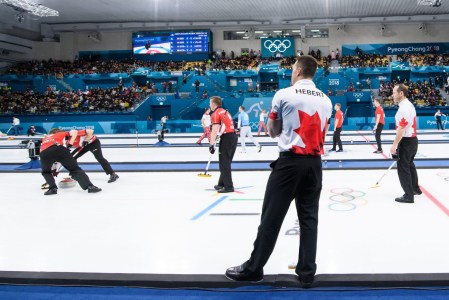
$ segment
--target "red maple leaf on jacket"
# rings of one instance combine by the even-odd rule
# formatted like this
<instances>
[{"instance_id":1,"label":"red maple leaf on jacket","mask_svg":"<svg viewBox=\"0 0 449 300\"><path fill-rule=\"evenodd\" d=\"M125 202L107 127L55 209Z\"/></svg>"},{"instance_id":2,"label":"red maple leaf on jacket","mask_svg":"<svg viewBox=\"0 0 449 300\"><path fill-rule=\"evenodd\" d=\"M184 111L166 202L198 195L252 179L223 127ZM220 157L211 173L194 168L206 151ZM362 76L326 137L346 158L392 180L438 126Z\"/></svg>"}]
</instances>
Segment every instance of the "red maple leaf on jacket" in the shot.
<instances>
[{"instance_id":1,"label":"red maple leaf on jacket","mask_svg":"<svg viewBox=\"0 0 449 300\"><path fill-rule=\"evenodd\" d=\"M321 120L317 111L311 116L304 112L298 109L298 113L300 121L300 126L293 131L298 134L303 143L305 147L303 147L296 145L292 145L292 152L303 155L319 155L323 153L324 133L321 129Z\"/></svg>"}]
</instances>

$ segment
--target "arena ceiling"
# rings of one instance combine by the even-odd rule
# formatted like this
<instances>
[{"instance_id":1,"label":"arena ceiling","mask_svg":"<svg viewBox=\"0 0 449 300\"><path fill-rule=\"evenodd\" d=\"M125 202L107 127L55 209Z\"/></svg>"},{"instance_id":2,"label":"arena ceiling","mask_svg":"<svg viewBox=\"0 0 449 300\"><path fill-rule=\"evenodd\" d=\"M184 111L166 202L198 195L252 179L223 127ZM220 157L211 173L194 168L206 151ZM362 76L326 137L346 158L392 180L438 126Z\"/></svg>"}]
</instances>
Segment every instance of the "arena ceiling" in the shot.
<instances>
[{"instance_id":1,"label":"arena ceiling","mask_svg":"<svg viewBox=\"0 0 449 300\"><path fill-rule=\"evenodd\" d=\"M15 29L41 33L41 24L49 24L55 32L64 31L125 29L167 27L214 27L245 26L261 27L266 26L297 26L304 25L308 26L328 24L347 24L363 22L371 23L408 22L449 22L449 0L113 0L37 0L38 2L59 12L59 17L38 17L22 12L23 18L20 24L19 19L20 12L9 6L0 4L0 31ZM418 5L421 1L433 2L440 1L442 5L438 7Z\"/></svg>"}]
</instances>

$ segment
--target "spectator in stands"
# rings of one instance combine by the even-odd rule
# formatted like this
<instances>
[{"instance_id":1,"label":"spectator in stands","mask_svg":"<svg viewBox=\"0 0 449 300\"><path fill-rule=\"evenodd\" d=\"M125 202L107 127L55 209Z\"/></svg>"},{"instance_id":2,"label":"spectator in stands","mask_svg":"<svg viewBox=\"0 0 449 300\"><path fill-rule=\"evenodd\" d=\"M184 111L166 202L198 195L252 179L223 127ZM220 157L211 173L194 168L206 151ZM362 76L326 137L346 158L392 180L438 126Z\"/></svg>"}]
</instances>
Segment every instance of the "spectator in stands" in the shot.
<instances>
[{"instance_id":1,"label":"spectator in stands","mask_svg":"<svg viewBox=\"0 0 449 300\"><path fill-rule=\"evenodd\" d=\"M200 81L197 79L194 84L195 84L195 92L198 93L199 93L199 91Z\"/></svg>"},{"instance_id":2,"label":"spectator in stands","mask_svg":"<svg viewBox=\"0 0 449 300\"><path fill-rule=\"evenodd\" d=\"M352 83L350 83L347 90L349 92L354 92L354 87Z\"/></svg>"}]
</instances>

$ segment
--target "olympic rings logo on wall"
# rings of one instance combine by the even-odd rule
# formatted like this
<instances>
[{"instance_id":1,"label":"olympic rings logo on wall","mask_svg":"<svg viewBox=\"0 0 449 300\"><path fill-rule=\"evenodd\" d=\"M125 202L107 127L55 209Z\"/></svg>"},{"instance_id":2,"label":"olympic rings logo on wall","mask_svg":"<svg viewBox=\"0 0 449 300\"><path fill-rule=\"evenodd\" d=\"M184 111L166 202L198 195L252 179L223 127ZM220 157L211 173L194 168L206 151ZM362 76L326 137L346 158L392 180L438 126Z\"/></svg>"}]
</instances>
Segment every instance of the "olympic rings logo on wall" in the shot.
<instances>
[{"instance_id":1,"label":"olympic rings logo on wall","mask_svg":"<svg viewBox=\"0 0 449 300\"><path fill-rule=\"evenodd\" d=\"M362 205L365 205L369 202L363 197L367 194L362 191L356 191L351 188L334 188L329 191L333 194L328 198L334 203L328 204L328 208L334 211L341 212L351 211Z\"/></svg>"},{"instance_id":2,"label":"olympic rings logo on wall","mask_svg":"<svg viewBox=\"0 0 449 300\"><path fill-rule=\"evenodd\" d=\"M363 97L364 93L353 93L353 96L358 99Z\"/></svg>"},{"instance_id":3,"label":"olympic rings logo on wall","mask_svg":"<svg viewBox=\"0 0 449 300\"><path fill-rule=\"evenodd\" d=\"M250 122L250 125L251 129L258 129L259 125L259 123L257 122Z\"/></svg>"},{"instance_id":4,"label":"olympic rings logo on wall","mask_svg":"<svg viewBox=\"0 0 449 300\"><path fill-rule=\"evenodd\" d=\"M266 40L263 45L264 45L264 49L265 48L272 53L279 52L283 53L284 52L291 47L291 41L287 39L286 39L282 41L280 40Z\"/></svg>"},{"instance_id":5,"label":"olympic rings logo on wall","mask_svg":"<svg viewBox=\"0 0 449 300\"><path fill-rule=\"evenodd\" d=\"M159 102L165 102L167 98L164 96L159 96L155 99Z\"/></svg>"}]
</instances>

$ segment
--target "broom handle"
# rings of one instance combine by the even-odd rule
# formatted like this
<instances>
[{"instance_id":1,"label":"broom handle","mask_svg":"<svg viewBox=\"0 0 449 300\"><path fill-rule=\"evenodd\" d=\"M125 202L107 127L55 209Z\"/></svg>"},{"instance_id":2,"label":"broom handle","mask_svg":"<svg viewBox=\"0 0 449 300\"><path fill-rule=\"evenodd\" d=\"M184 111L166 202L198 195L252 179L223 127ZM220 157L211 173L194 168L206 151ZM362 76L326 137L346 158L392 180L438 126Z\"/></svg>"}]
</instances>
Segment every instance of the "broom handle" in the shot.
<instances>
[{"instance_id":1,"label":"broom handle","mask_svg":"<svg viewBox=\"0 0 449 300\"><path fill-rule=\"evenodd\" d=\"M395 160L384 173L378 181L377 184L379 184L384 177L392 168L396 163L397 161Z\"/></svg>"}]
</instances>

